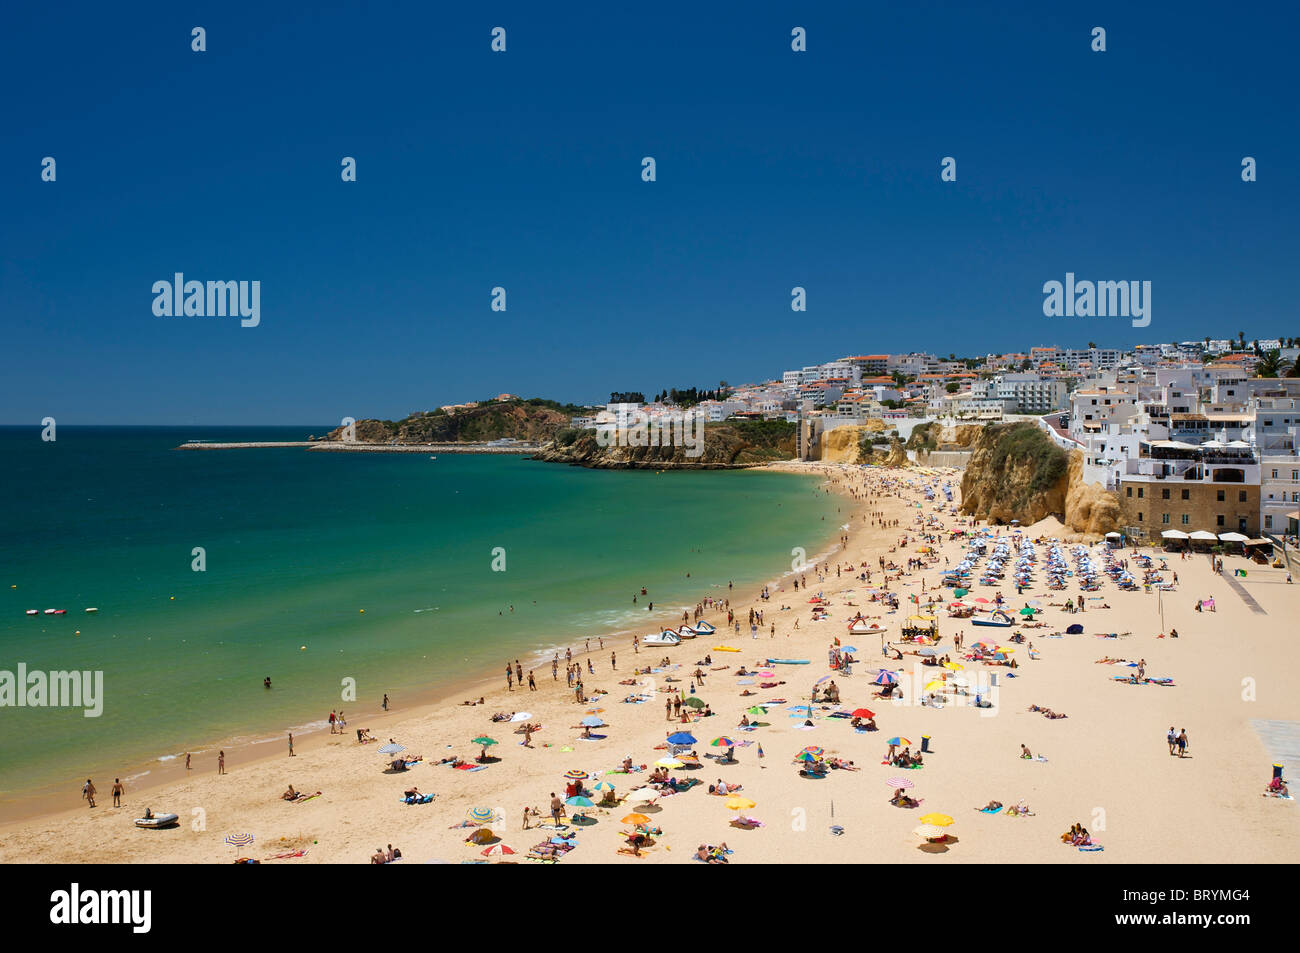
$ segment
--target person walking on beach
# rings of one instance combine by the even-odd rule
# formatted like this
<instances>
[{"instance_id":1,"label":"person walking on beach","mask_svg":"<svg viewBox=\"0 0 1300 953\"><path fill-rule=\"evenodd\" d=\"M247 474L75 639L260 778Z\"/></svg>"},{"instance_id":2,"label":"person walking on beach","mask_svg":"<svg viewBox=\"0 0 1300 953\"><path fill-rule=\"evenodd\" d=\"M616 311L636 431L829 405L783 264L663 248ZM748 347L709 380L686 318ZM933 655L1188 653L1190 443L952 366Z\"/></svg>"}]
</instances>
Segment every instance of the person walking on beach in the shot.
<instances>
[{"instance_id":1,"label":"person walking on beach","mask_svg":"<svg viewBox=\"0 0 1300 953\"><path fill-rule=\"evenodd\" d=\"M92 780L89 777L83 787L83 799L87 800L90 808L95 808L95 796L97 792Z\"/></svg>"},{"instance_id":2,"label":"person walking on beach","mask_svg":"<svg viewBox=\"0 0 1300 953\"><path fill-rule=\"evenodd\" d=\"M534 673L531 669L528 675L528 683L530 691L536 691L537 689L535 684Z\"/></svg>"},{"instance_id":3,"label":"person walking on beach","mask_svg":"<svg viewBox=\"0 0 1300 953\"><path fill-rule=\"evenodd\" d=\"M634 635L632 643L634 650L634 654L639 654L639 641L638 637Z\"/></svg>"},{"instance_id":4,"label":"person walking on beach","mask_svg":"<svg viewBox=\"0 0 1300 953\"><path fill-rule=\"evenodd\" d=\"M186 752L185 757L185 768L187 771L191 770L191 753Z\"/></svg>"},{"instance_id":5,"label":"person walking on beach","mask_svg":"<svg viewBox=\"0 0 1300 953\"><path fill-rule=\"evenodd\" d=\"M1182 759L1185 755L1188 744L1187 734L1185 729L1181 729L1177 739L1178 757Z\"/></svg>"},{"instance_id":6,"label":"person walking on beach","mask_svg":"<svg viewBox=\"0 0 1300 953\"><path fill-rule=\"evenodd\" d=\"M513 670L510 664L508 662L505 667L507 679L508 690L513 691Z\"/></svg>"},{"instance_id":7,"label":"person walking on beach","mask_svg":"<svg viewBox=\"0 0 1300 953\"><path fill-rule=\"evenodd\" d=\"M558 825L562 816L564 815L564 803L552 791L551 796L551 814L554 824Z\"/></svg>"},{"instance_id":8,"label":"person walking on beach","mask_svg":"<svg viewBox=\"0 0 1300 953\"><path fill-rule=\"evenodd\" d=\"M332 710L328 716L328 720L331 734L337 733L336 718L336 712Z\"/></svg>"},{"instance_id":9,"label":"person walking on beach","mask_svg":"<svg viewBox=\"0 0 1300 953\"><path fill-rule=\"evenodd\" d=\"M292 732L288 732L288 742L289 756L291 757L295 756L294 751L294 747L293 736Z\"/></svg>"},{"instance_id":10,"label":"person walking on beach","mask_svg":"<svg viewBox=\"0 0 1300 953\"><path fill-rule=\"evenodd\" d=\"M389 698L387 694L383 694L382 707L384 711L387 711L389 707Z\"/></svg>"},{"instance_id":11,"label":"person walking on beach","mask_svg":"<svg viewBox=\"0 0 1300 953\"><path fill-rule=\"evenodd\" d=\"M115 781L111 791L114 807L120 807L122 794L124 793L124 788L119 778L115 778Z\"/></svg>"},{"instance_id":12,"label":"person walking on beach","mask_svg":"<svg viewBox=\"0 0 1300 953\"><path fill-rule=\"evenodd\" d=\"M616 671L616 651L611 650L611 668Z\"/></svg>"},{"instance_id":13,"label":"person walking on beach","mask_svg":"<svg viewBox=\"0 0 1300 953\"><path fill-rule=\"evenodd\" d=\"M219 775L223 775L226 773L225 768L225 759L224 750L219 751L218 770Z\"/></svg>"},{"instance_id":14,"label":"person walking on beach","mask_svg":"<svg viewBox=\"0 0 1300 953\"><path fill-rule=\"evenodd\" d=\"M518 682L522 687L524 680L522 665L518 659L516 659L515 664L516 678Z\"/></svg>"},{"instance_id":15,"label":"person walking on beach","mask_svg":"<svg viewBox=\"0 0 1300 953\"><path fill-rule=\"evenodd\" d=\"M665 699L666 715L666 720L671 721L673 716L673 702L670 697Z\"/></svg>"},{"instance_id":16,"label":"person walking on beach","mask_svg":"<svg viewBox=\"0 0 1300 953\"><path fill-rule=\"evenodd\" d=\"M558 652L556 656L552 662L552 667L553 681L558 681Z\"/></svg>"},{"instance_id":17,"label":"person walking on beach","mask_svg":"<svg viewBox=\"0 0 1300 953\"><path fill-rule=\"evenodd\" d=\"M1167 742L1170 756L1174 756L1177 743L1177 733L1174 727L1170 726L1167 735Z\"/></svg>"}]
</instances>

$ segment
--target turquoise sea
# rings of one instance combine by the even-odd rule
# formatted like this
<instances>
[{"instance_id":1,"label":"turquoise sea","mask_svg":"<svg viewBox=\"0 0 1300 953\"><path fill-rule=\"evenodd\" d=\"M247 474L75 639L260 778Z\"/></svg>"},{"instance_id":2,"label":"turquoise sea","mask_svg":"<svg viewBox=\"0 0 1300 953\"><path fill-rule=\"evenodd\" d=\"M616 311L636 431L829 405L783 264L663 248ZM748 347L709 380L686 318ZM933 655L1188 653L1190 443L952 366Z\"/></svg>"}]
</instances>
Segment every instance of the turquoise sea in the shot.
<instances>
[{"instance_id":1,"label":"turquoise sea","mask_svg":"<svg viewBox=\"0 0 1300 953\"><path fill-rule=\"evenodd\" d=\"M0 801L50 785L73 785L85 776L140 774L160 759L232 739L282 741L285 729L305 730L340 705L352 714L376 711L385 692L396 704L470 676L501 670L507 658L528 660L597 635L658 631L646 621L646 601L679 610L708 594L774 579L790 567L792 547L818 554L838 533L837 498L824 495L814 478L742 471L675 473L597 471L530 461L518 456L320 453L297 448L183 452L172 449L183 441L299 440L328 426L292 428L59 428L55 442L43 442L38 427L0 428L7 492L0 530L0 670L102 670L105 708L97 719L69 709L0 707ZM356 679L356 702L340 702L344 678ZM66 608L67 615L27 617L25 609ZM195 547L205 551L206 571L193 570ZM496 548L504 550L505 571L492 571Z\"/></svg>"}]
</instances>

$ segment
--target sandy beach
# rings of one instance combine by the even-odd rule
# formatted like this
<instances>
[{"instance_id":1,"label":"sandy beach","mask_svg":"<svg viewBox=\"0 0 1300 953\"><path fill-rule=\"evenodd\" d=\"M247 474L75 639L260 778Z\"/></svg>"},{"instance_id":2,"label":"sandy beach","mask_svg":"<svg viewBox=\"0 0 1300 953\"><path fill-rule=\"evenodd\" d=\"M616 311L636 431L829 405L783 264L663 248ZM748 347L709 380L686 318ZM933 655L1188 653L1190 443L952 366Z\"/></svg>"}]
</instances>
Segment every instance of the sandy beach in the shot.
<instances>
[{"instance_id":1,"label":"sandy beach","mask_svg":"<svg viewBox=\"0 0 1300 953\"><path fill-rule=\"evenodd\" d=\"M228 751L228 775L218 775L214 750L145 791L128 789L122 808L110 807L112 778L97 778L99 807L78 806L75 784L48 813L0 826L0 860L7 862L132 863L225 863L241 855L272 863L367 863L377 848L395 845L408 863L482 861L483 846L465 843L475 829L461 826L471 808L493 809L501 818L486 825L519 859L556 830L523 830L525 807L539 809L529 826L547 820L552 792L564 797L565 772L576 770L613 785L619 797L645 784L670 732L694 734L702 767L671 772L703 783L644 808L635 801L586 811L592 821L567 827L577 843L561 863L687 864L700 844L729 846L731 863L843 862L1232 863L1287 861L1300 829L1295 802L1261 796L1277 756L1260 738L1255 723L1295 720L1297 708L1286 683L1300 598L1285 572L1227 555L1221 576L1206 557L1152 554L1180 579L1173 592L1122 591L1107 577L1084 613L1067 614L1060 604L1079 590L1048 591L1042 572L1022 595L1009 577L999 586L974 586L968 599L1002 593L1013 613L1031 599L1042 603L1041 627L979 628L936 607L940 651L958 659L952 639L998 641L1020 632L1015 669L999 667L994 709L976 709L964 695L939 708L919 705L921 686L934 676L917 655L883 658L878 636L849 636L846 623L859 613L899 634L899 622L916 611L908 598L937 588L944 565L959 563L966 542L948 537L970 521L921 496L929 477L915 471L788 463L777 468L821 473L828 490L844 494L845 546L805 574L807 591L788 574L769 592L700 593L729 599L743 632L727 631L725 607L703 613L719 632L671 647L633 646L627 637L593 639L583 704L548 665L536 667L537 692L495 680L466 684L440 702L363 718L352 712L343 734L317 733L299 739L293 759L280 744L250 762ZM623 702L643 687L620 684L667 655L671 666L653 675L655 689L694 690L714 714L685 724L665 718L664 690L639 705ZM882 585L880 559L902 565L930 545L926 565L890 579L903 603L892 612L867 592ZM881 761L893 736L929 741L923 767L904 771ZM854 764L817 778L801 777L793 756L808 745ZM661 832L639 857L620 853L631 812L642 811ZM405 772L391 772L378 744L358 744L358 727L424 758ZM756 805L738 812L762 822L749 830L731 823L738 813L706 790L721 778ZM761 668L768 658L809 659L809 665L775 665L772 688L738 684L737 668ZM903 669L904 703L874 698L873 670ZM1147 675L1172 678L1172 687L1117 681L1133 669L1097 662L1104 657L1145 660ZM800 713L791 711L825 675L837 684L841 701ZM929 843L912 832L931 811L952 816L947 843ZM473 762L484 734L495 739L494 761L476 771L437 763L455 755ZM181 816L172 830L140 830L132 824L146 807ZM852 675L830 669L827 652L836 639L857 647ZM518 724L491 722L492 713L519 711L541 726L526 748ZM1050 520L1024 530L1041 560L1060 528ZM1105 850L1082 852L1059 839L1077 821ZM888 780L902 773L921 807L896 808ZM835 712L873 710L880 731L858 732ZM993 799L1011 806L1023 798L1033 815L982 814L977 809ZM1170 757L1165 735L1170 727L1188 732L1187 757ZM741 731L740 719L751 706L776 698L759 726ZM719 735L737 740L736 764L717 765ZM412 787L437 796L430 804L403 804L402 792ZM583 740L579 722L593 713L607 724ZM293 804L280 799L288 785L320 797ZM813 621L809 599L815 593L828 602L825 620ZM751 607L766 614L754 640L746 619ZM231 833L252 834L252 847L227 846ZM628 756L646 771L612 774ZM1055 720L1029 710L1033 704L1069 715ZM1213 598L1215 612L1196 612L1196 601ZM986 670L980 662L964 662L966 677ZM1078 622L1084 634L1051 637ZM1021 759L1022 744L1047 761ZM572 646L586 673L588 656Z\"/></svg>"}]
</instances>

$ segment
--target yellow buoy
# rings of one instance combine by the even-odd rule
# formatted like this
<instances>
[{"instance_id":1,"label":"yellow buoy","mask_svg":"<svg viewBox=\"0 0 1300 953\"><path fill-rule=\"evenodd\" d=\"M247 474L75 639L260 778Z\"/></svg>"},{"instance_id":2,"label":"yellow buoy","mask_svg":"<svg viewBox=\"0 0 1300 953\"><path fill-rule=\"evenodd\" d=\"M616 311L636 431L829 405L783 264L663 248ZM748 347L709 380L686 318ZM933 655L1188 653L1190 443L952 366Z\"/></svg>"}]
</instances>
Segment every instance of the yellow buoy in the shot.
<instances>
[{"instance_id":1,"label":"yellow buoy","mask_svg":"<svg viewBox=\"0 0 1300 953\"><path fill-rule=\"evenodd\" d=\"M364 608L363 608L359 610L360 613L364 613L365 612Z\"/></svg>"},{"instance_id":2,"label":"yellow buoy","mask_svg":"<svg viewBox=\"0 0 1300 953\"><path fill-rule=\"evenodd\" d=\"M170 600L174 601L175 596L171 596L170 599Z\"/></svg>"},{"instance_id":3,"label":"yellow buoy","mask_svg":"<svg viewBox=\"0 0 1300 953\"><path fill-rule=\"evenodd\" d=\"M306 646L304 645L302 646L300 646L300 651L304 651L306 650Z\"/></svg>"}]
</instances>

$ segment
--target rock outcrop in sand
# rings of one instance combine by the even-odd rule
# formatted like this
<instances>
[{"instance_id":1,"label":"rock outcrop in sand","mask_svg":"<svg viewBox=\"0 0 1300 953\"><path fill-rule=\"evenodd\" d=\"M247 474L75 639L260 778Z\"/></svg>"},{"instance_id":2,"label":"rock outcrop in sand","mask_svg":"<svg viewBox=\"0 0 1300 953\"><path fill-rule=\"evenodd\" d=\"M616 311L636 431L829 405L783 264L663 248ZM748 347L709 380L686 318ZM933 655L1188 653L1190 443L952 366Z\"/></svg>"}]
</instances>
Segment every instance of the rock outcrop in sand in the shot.
<instances>
[{"instance_id":1,"label":"rock outcrop in sand","mask_svg":"<svg viewBox=\"0 0 1300 953\"><path fill-rule=\"evenodd\" d=\"M1001 524L1016 520L1025 526L1053 516L1063 521L1064 529L1073 534L1100 535L1120 528L1124 522L1119 497L1098 484L1087 484L1082 481L1083 457L1079 450L1066 453L1032 422L987 426L974 444L971 460L962 479L962 512Z\"/></svg>"},{"instance_id":2,"label":"rock outcrop in sand","mask_svg":"<svg viewBox=\"0 0 1300 953\"><path fill-rule=\"evenodd\" d=\"M859 455L861 451L861 441L864 435L873 432L870 427L846 425L838 427L823 434L819 442L820 458L822 462L851 464L859 462Z\"/></svg>"}]
</instances>

